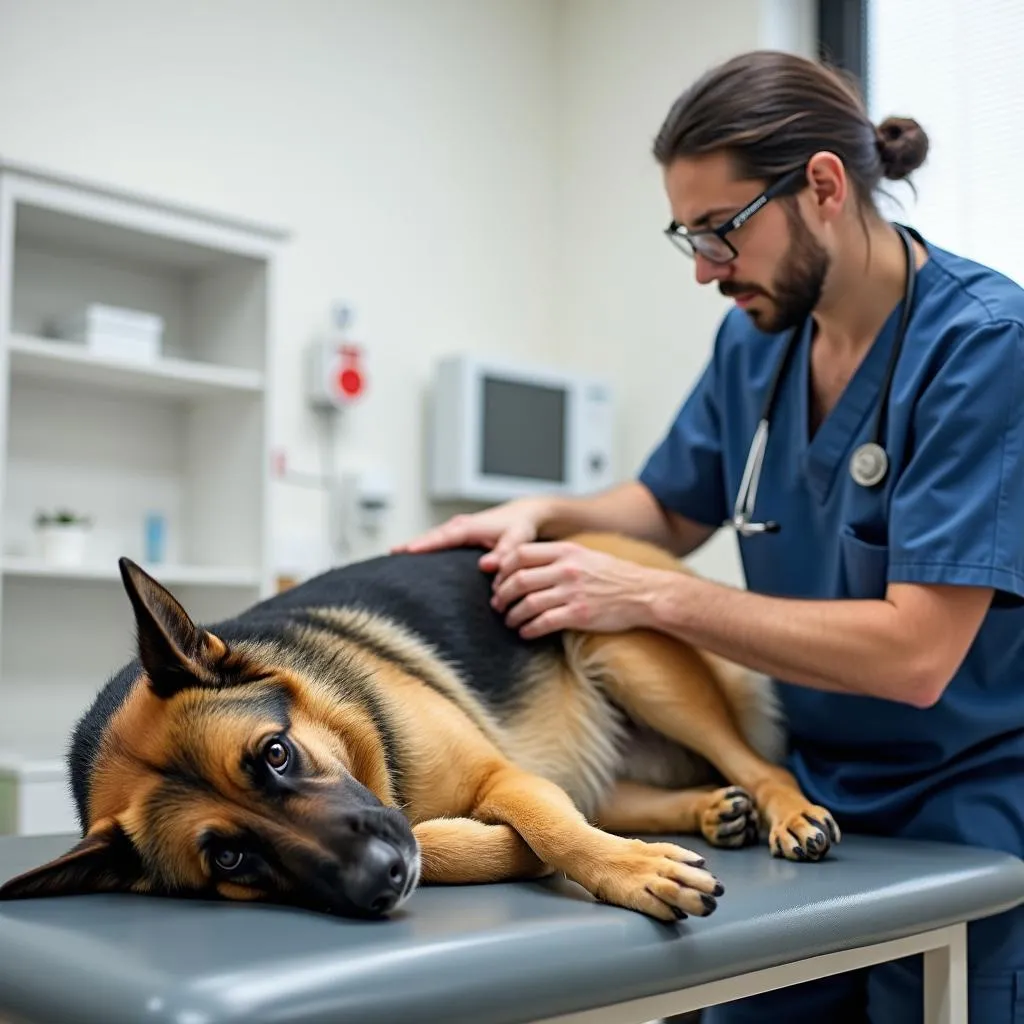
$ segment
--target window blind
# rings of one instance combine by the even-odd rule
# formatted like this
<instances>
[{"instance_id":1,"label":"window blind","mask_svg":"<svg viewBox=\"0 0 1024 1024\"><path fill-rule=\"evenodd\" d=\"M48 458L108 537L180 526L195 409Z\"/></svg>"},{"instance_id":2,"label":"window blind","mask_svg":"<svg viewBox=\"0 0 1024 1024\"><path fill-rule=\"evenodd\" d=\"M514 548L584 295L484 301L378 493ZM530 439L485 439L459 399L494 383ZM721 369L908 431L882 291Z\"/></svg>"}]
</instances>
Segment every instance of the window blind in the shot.
<instances>
[{"instance_id":1,"label":"window blind","mask_svg":"<svg viewBox=\"0 0 1024 1024\"><path fill-rule=\"evenodd\" d=\"M931 146L926 164L913 175L917 198L905 183L884 183L892 198L881 202L887 216L915 226L930 242L986 264L1024 283L1024 83L1021 79L1020 55L1024 48L1024 2L1020 0L903 0L871 0L868 7L867 97L870 113L876 124L889 114L915 117L928 134Z\"/></svg>"}]
</instances>

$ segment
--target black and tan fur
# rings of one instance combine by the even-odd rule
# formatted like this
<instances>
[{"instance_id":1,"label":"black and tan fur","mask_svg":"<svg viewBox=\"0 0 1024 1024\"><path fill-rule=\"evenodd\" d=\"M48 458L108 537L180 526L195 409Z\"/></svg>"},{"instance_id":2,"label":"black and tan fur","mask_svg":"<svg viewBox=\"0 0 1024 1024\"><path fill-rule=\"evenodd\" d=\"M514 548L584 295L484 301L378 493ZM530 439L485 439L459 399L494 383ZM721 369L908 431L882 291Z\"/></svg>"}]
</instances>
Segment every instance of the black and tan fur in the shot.
<instances>
[{"instance_id":1,"label":"black and tan fur","mask_svg":"<svg viewBox=\"0 0 1024 1024\"><path fill-rule=\"evenodd\" d=\"M628 838L627 834L701 834L718 847L757 842L759 822L768 828L770 852L794 860L818 860L840 836L828 810L811 804L778 764L783 734L766 684L723 660L653 632L562 635L524 642L489 605L490 579L478 569L476 549L380 558L332 570L222 623L198 628L168 591L127 559L120 564L137 623L138 657L111 679L75 729L68 760L84 838L64 856L14 879L0 891L7 898L114 890L278 901L345 914L378 915L395 910L419 883L479 883L562 872L601 900L666 919L711 913L723 888L695 854L674 843ZM651 566L679 569L678 561L654 547L616 537L589 534L574 540Z\"/></svg>"}]
</instances>

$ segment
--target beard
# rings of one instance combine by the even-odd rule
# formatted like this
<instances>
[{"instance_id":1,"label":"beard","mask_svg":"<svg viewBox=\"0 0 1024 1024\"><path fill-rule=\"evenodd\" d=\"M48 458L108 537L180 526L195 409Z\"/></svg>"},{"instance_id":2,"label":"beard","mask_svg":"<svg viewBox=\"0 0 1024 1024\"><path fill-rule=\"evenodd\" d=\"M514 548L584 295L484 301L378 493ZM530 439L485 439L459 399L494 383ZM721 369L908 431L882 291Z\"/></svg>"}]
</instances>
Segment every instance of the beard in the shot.
<instances>
[{"instance_id":1,"label":"beard","mask_svg":"<svg viewBox=\"0 0 1024 1024\"><path fill-rule=\"evenodd\" d=\"M767 298L770 304L767 308L750 307L746 311L757 328L767 333L776 333L792 329L803 323L818 304L830 263L828 254L805 225L798 212L786 209L791 231L790 243L770 292L757 286L731 281L721 283L718 288L722 294L728 296L756 294Z\"/></svg>"}]
</instances>

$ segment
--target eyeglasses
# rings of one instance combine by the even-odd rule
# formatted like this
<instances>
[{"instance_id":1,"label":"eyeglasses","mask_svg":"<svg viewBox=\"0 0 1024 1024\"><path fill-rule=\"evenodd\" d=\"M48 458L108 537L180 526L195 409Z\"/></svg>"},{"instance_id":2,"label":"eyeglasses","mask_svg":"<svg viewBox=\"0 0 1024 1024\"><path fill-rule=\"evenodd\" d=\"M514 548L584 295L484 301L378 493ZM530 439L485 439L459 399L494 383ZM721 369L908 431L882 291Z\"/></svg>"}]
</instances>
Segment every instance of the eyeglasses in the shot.
<instances>
[{"instance_id":1,"label":"eyeglasses","mask_svg":"<svg viewBox=\"0 0 1024 1024\"><path fill-rule=\"evenodd\" d=\"M792 188L806 177L806 166L801 166L787 174L759 195L729 220L717 227L688 232L681 224L673 220L664 231L670 241L686 254L692 257L699 254L712 263L725 264L737 258L738 252L726 236L740 227L772 199Z\"/></svg>"}]
</instances>

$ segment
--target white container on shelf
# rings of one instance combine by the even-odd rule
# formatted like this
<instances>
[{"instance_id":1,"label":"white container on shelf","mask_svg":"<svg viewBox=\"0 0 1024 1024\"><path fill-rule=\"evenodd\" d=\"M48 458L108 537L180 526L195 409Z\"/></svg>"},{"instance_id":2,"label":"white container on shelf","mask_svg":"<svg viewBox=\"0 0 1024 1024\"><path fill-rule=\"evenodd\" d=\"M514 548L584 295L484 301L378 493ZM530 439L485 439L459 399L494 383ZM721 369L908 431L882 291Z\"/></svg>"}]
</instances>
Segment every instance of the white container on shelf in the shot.
<instances>
[{"instance_id":1,"label":"white container on shelf","mask_svg":"<svg viewBox=\"0 0 1024 1024\"><path fill-rule=\"evenodd\" d=\"M36 530L39 540L40 556L47 564L63 566L79 566L84 563L89 535L90 525L84 521L72 523L51 523L37 526Z\"/></svg>"},{"instance_id":2,"label":"white container on shelf","mask_svg":"<svg viewBox=\"0 0 1024 1024\"><path fill-rule=\"evenodd\" d=\"M160 357L164 324L163 318L152 313L95 303L91 303L74 311L56 324L56 334L62 339L84 345L90 352L110 358L154 360Z\"/></svg>"}]
</instances>

